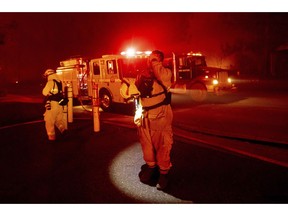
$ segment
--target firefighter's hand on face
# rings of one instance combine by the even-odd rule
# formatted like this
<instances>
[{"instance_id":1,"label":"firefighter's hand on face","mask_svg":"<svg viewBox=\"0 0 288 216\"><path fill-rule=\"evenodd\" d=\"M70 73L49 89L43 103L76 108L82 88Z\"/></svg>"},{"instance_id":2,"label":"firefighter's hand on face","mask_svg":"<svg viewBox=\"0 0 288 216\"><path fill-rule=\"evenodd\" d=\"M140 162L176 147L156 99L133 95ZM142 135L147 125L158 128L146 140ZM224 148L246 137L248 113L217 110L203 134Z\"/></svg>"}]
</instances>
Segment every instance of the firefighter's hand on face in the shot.
<instances>
[{"instance_id":1,"label":"firefighter's hand on face","mask_svg":"<svg viewBox=\"0 0 288 216\"><path fill-rule=\"evenodd\" d=\"M159 56L155 54L152 53L149 57L149 61L150 65L153 61L159 61Z\"/></svg>"},{"instance_id":2,"label":"firefighter's hand on face","mask_svg":"<svg viewBox=\"0 0 288 216\"><path fill-rule=\"evenodd\" d=\"M146 74L142 74L144 75L148 76L146 77L154 76L152 66L152 62L157 62L159 61L159 57L157 55L153 54L151 54L147 60L148 64L148 67L149 69Z\"/></svg>"}]
</instances>

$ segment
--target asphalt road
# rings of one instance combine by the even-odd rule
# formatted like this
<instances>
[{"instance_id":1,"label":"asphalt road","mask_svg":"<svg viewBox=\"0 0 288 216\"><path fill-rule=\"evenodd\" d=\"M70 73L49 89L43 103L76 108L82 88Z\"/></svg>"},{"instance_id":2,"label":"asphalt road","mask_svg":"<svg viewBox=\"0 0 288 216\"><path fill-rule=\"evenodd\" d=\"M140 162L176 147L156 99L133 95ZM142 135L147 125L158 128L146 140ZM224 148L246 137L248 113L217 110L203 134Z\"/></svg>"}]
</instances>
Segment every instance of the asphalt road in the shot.
<instances>
[{"instance_id":1,"label":"asphalt road","mask_svg":"<svg viewBox=\"0 0 288 216\"><path fill-rule=\"evenodd\" d=\"M185 131L190 135L188 136L175 130L172 158L173 166L170 175L170 186L164 191L158 191L153 187L140 183L138 179L138 173L142 164L144 163L135 127L130 125L131 116L122 114L101 113L101 130L97 133L93 131L93 125L91 113L83 111L75 114L74 122L69 124L69 134L65 137L60 137L56 143L47 143L43 119L43 104L36 98L14 95L7 101L2 100L0 104L1 125L0 132L1 142L0 161L1 167L0 190L0 203L47 203L51 204L66 203L70 204L79 203L107 204L154 203L178 203L219 204L284 203L288 203L288 176L287 167L246 155L228 148L219 148L219 146L208 145L203 140L209 140L220 145L235 146L235 142L221 137L201 134L197 131ZM20 97L23 101L12 100L13 97ZM200 139L189 139L189 137L195 137Z\"/></svg>"},{"instance_id":2,"label":"asphalt road","mask_svg":"<svg viewBox=\"0 0 288 216\"><path fill-rule=\"evenodd\" d=\"M180 203L215 203L219 204L226 203L288 203L288 190L287 185L288 177L287 168L222 149L213 148L202 143L176 136L172 154L173 167L170 174L170 187L164 192L158 191L153 187L140 183L137 176L143 163L141 151L135 128L112 124L105 120L105 114L101 114L102 119L100 132L94 132L92 119L76 117L74 122L69 124L69 133L65 138L59 137L59 141L52 144L47 142L44 126L44 122L40 119L31 122L2 127L0 131L1 143L0 160L1 168L0 189L0 203L95 203ZM35 104L33 111L39 106ZM21 105L16 108L23 108Z\"/></svg>"}]
</instances>

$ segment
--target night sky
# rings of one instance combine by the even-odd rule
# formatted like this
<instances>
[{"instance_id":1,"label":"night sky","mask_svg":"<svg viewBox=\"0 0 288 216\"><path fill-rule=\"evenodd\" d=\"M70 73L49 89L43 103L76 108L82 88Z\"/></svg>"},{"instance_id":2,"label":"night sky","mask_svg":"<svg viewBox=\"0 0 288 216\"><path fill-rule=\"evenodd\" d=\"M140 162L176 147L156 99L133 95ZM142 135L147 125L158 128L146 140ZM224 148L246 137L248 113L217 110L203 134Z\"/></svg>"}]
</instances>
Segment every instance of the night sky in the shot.
<instances>
[{"instance_id":1,"label":"night sky","mask_svg":"<svg viewBox=\"0 0 288 216\"><path fill-rule=\"evenodd\" d=\"M78 55L94 58L106 54L118 54L129 46L133 46L140 50L148 50L159 49L165 52L185 52L192 51L206 54L208 63L217 66L225 67L238 64L233 59L239 51L247 55L257 49L259 53L263 53L263 44L270 50L282 44L287 42L287 26L288 18L286 13L205 13L189 12L181 13L171 12L146 13L118 12L73 13L69 12L63 13L30 13L24 12L20 13L0 13L0 59L1 73L8 82L41 80L41 75L46 68L56 68L61 60Z\"/></svg>"}]
</instances>

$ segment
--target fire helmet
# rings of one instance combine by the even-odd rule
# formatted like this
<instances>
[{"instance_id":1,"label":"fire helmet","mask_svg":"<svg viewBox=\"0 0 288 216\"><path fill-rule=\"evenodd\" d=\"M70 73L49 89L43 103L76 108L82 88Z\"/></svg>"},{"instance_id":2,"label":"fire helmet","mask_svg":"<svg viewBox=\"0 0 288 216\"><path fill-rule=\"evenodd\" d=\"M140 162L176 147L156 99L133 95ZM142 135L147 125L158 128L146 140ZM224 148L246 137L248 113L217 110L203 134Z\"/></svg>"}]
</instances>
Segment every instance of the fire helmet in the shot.
<instances>
[{"instance_id":1,"label":"fire helmet","mask_svg":"<svg viewBox=\"0 0 288 216\"><path fill-rule=\"evenodd\" d=\"M48 77L50 75L56 73L55 70L51 69L47 69L44 73L43 75L44 77Z\"/></svg>"},{"instance_id":2,"label":"fire helmet","mask_svg":"<svg viewBox=\"0 0 288 216\"><path fill-rule=\"evenodd\" d=\"M151 60L155 58L157 61L163 62L164 58L164 53L163 52L158 50L154 50L154 52L153 50L150 56L150 58Z\"/></svg>"}]
</instances>

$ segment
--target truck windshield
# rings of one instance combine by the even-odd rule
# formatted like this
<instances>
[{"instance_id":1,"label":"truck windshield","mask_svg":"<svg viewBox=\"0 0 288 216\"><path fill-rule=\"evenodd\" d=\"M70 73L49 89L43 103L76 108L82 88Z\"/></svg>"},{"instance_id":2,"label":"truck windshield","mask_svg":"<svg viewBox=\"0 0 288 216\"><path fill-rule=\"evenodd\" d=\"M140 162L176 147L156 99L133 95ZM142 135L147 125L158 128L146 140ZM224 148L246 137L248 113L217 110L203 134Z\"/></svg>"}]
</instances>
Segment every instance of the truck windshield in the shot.
<instances>
[{"instance_id":1,"label":"truck windshield","mask_svg":"<svg viewBox=\"0 0 288 216\"><path fill-rule=\"evenodd\" d=\"M190 56L192 57L187 57L187 65L192 66L207 66L206 64L205 57L203 56Z\"/></svg>"}]
</instances>

